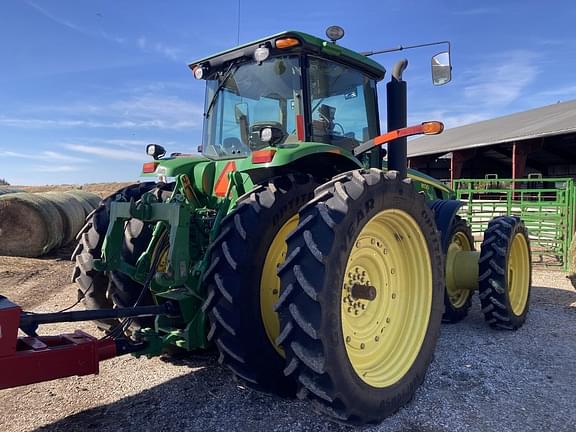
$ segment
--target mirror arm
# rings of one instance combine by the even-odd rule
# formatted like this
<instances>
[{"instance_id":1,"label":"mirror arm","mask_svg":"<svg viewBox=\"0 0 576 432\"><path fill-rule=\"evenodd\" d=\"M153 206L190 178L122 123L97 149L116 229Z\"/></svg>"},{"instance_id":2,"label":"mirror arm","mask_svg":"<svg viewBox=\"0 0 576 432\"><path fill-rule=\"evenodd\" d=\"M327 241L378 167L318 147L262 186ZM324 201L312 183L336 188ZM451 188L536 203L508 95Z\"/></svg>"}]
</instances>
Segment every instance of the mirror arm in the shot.
<instances>
[{"instance_id":1,"label":"mirror arm","mask_svg":"<svg viewBox=\"0 0 576 432\"><path fill-rule=\"evenodd\" d=\"M439 45L443 44L447 44L448 48L448 52L450 55L451 47L450 41L440 41L436 42L421 44L406 46L401 45L397 47L393 48L389 48L381 50L375 51L371 51L361 52L360 54L368 57L374 55L387 53L400 51L409 49L425 47Z\"/></svg>"}]
</instances>

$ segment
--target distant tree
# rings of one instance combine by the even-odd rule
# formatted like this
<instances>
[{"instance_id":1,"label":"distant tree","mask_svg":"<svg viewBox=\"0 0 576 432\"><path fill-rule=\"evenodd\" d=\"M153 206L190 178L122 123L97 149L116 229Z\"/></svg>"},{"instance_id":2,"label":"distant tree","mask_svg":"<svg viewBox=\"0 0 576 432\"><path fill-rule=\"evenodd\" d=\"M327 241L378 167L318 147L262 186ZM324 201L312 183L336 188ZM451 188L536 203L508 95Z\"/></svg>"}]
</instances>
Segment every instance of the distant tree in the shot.
<instances>
[{"instance_id":1,"label":"distant tree","mask_svg":"<svg viewBox=\"0 0 576 432\"><path fill-rule=\"evenodd\" d=\"M6 180L2 178L1 180L0 178L0 185L9 185L9 184Z\"/></svg>"}]
</instances>

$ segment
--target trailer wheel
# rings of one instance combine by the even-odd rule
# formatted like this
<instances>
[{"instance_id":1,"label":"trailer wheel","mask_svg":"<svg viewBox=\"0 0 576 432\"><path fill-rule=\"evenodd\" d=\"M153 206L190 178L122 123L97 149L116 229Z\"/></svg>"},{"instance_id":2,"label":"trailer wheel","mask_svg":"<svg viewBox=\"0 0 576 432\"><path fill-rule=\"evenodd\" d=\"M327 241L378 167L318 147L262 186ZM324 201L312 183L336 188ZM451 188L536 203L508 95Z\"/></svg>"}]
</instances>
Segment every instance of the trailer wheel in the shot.
<instances>
[{"instance_id":1,"label":"trailer wheel","mask_svg":"<svg viewBox=\"0 0 576 432\"><path fill-rule=\"evenodd\" d=\"M277 267L284 261L286 250L285 237L296 227L299 208L311 199L316 184L310 175L291 174L286 176L273 178L266 184L258 186L239 200L236 207L222 222L219 236L211 247L211 263L205 275L207 290L207 299L204 306L210 320L209 340L214 342L220 353L219 361L230 369L234 375L247 385L258 390L285 395L293 395L295 391L295 381L283 375L284 353L274 342L279 332L279 321L273 307L279 297L280 283L276 273Z\"/></svg>"},{"instance_id":2,"label":"trailer wheel","mask_svg":"<svg viewBox=\"0 0 576 432\"><path fill-rule=\"evenodd\" d=\"M86 218L86 223L78 235L79 242L72 256L76 263L71 280L77 283L84 296L84 304L87 309L109 309L115 307L127 307L135 302L141 290L141 286L127 277L120 276L116 278L108 272L100 272L94 269L92 260L101 258L102 246L109 222L110 203L119 200L138 200L145 193L153 189L158 184L151 182L146 182L132 185L117 191L101 201L100 205ZM145 235L142 231L143 225L131 220L127 225L126 230L127 234L123 248L123 257L128 259L135 246L144 241ZM108 332L120 321L116 320L99 320L95 322L101 330ZM133 319L134 327L142 326L143 322L138 319ZM145 298L142 304L150 303L150 298Z\"/></svg>"},{"instance_id":3,"label":"trailer wheel","mask_svg":"<svg viewBox=\"0 0 576 432\"><path fill-rule=\"evenodd\" d=\"M409 182L396 178L397 173L373 169L354 171L340 175L316 190L314 200L300 211L298 228L288 237L288 253L286 261L279 269L281 281L281 296L277 307L280 315L281 331L278 341L287 352L285 373L298 381L298 398L310 400L316 409L340 421L356 424L375 423L393 414L412 399L417 388L423 381L434 351L439 332L443 307L443 257L440 238L431 211Z\"/></svg>"},{"instance_id":4,"label":"trailer wheel","mask_svg":"<svg viewBox=\"0 0 576 432\"><path fill-rule=\"evenodd\" d=\"M531 261L530 244L527 230L520 218L511 216L501 216L491 220L484 235L479 262L479 295L484 315L487 322L493 328L516 330L524 324L529 308L529 302L531 287Z\"/></svg>"},{"instance_id":5,"label":"trailer wheel","mask_svg":"<svg viewBox=\"0 0 576 432\"><path fill-rule=\"evenodd\" d=\"M445 251L446 261L446 286L444 298L445 311L443 315L443 322L451 323L455 323L460 321L466 317L471 306L471 300L473 295L473 291L463 288L459 288L456 284L451 273L453 260L456 253L462 251L474 251L474 242L471 230L467 223L458 216L456 216L453 223L449 237L448 249Z\"/></svg>"}]
</instances>

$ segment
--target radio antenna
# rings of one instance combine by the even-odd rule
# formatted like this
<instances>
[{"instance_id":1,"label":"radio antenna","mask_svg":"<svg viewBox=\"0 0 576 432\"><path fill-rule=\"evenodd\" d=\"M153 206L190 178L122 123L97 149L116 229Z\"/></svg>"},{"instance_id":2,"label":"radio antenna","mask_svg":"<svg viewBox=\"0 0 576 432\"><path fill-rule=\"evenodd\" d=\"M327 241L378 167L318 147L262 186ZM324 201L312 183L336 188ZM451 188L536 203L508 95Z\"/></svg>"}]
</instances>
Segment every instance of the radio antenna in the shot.
<instances>
[{"instance_id":1,"label":"radio antenna","mask_svg":"<svg viewBox=\"0 0 576 432\"><path fill-rule=\"evenodd\" d=\"M241 0L238 0L238 4L237 11L238 11L237 18L237 45L239 45L240 31L240 16Z\"/></svg>"}]
</instances>

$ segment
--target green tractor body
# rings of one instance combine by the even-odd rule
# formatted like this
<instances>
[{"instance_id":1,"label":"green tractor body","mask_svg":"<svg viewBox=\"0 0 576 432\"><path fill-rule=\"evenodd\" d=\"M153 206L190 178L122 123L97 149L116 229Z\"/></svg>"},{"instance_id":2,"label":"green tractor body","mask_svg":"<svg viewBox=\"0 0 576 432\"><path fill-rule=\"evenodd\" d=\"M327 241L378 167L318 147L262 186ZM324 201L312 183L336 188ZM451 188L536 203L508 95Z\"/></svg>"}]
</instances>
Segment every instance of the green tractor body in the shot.
<instances>
[{"instance_id":1,"label":"green tractor body","mask_svg":"<svg viewBox=\"0 0 576 432\"><path fill-rule=\"evenodd\" d=\"M166 158L162 147L152 145L146 150L154 159L144 165L142 175L152 181L132 186L106 199L88 221L76 253L75 280L82 286L88 308L130 307L171 302L179 313L98 323L111 337L129 337L145 344L137 355L158 355L173 346L190 351L216 345L221 359L241 380L258 389L310 399L318 409L344 422L359 423L378 421L409 400L422 380L433 351L444 308L446 321L460 320L467 311L472 291L480 286L485 315L495 327L518 328L525 319L530 266L525 231L520 221L513 218L497 221L491 229L500 236L477 253L466 224L455 215L459 206L448 186L415 170L407 170L408 181L396 173L397 160L384 161L377 101L377 82L383 80L386 70L371 58L302 32L283 32L191 63L194 76L207 82L204 128L201 155L173 154ZM512 272L520 293L509 299L504 284L511 284ZM511 250L521 255L510 268L506 261ZM504 265L506 274L492 276Z\"/></svg>"}]
</instances>

